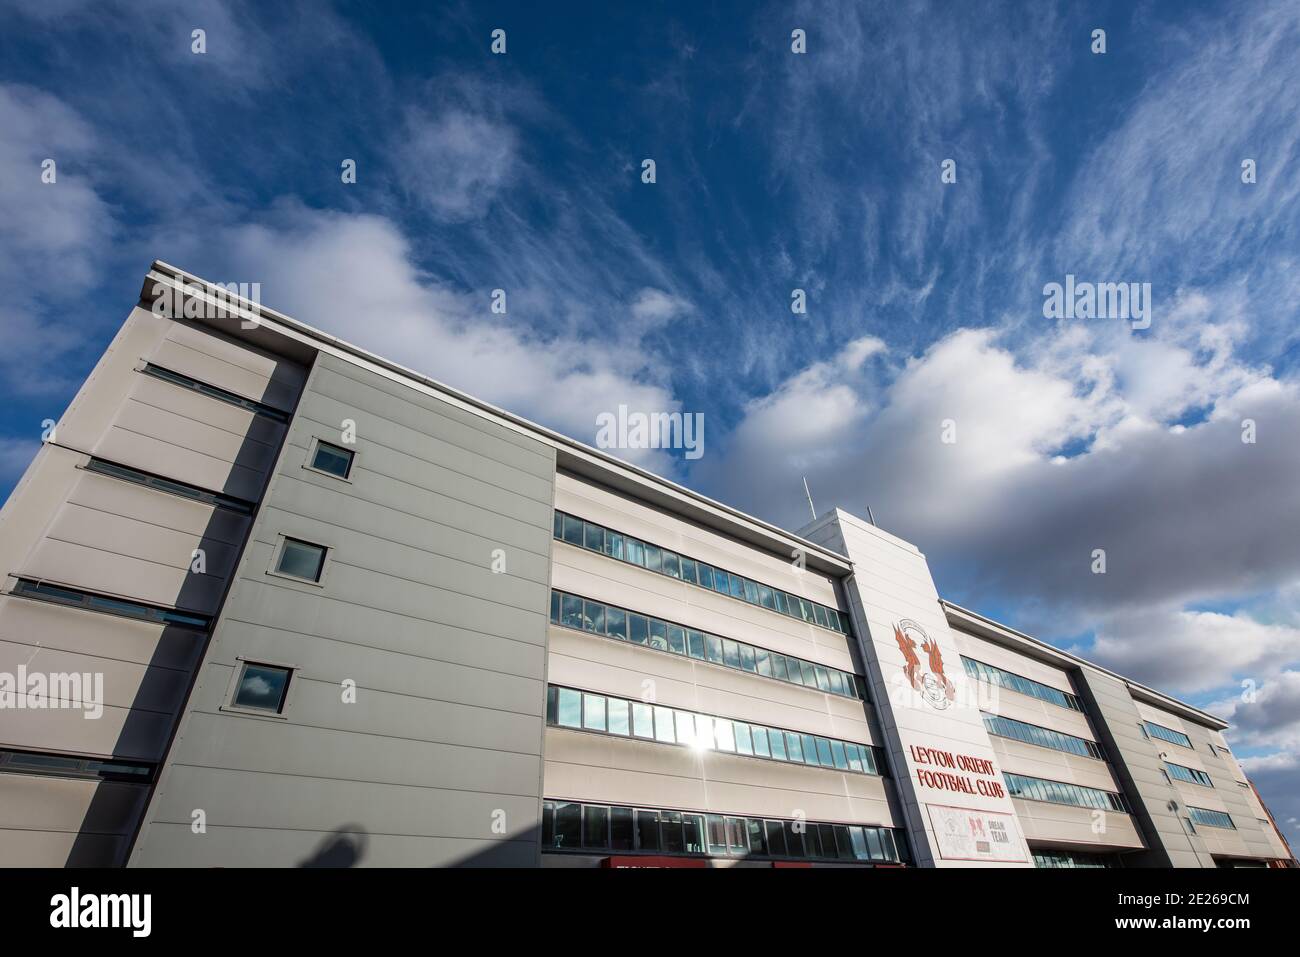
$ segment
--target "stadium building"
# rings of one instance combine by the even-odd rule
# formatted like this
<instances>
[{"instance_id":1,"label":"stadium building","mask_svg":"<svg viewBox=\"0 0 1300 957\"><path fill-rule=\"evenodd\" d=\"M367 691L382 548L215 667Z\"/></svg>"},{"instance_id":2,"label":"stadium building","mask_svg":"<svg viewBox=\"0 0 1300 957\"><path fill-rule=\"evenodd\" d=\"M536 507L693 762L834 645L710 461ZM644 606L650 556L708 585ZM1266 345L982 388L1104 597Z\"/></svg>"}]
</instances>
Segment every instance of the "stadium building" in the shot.
<instances>
[{"instance_id":1,"label":"stadium building","mask_svg":"<svg viewBox=\"0 0 1300 957\"><path fill-rule=\"evenodd\" d=\"M1289 866L1292 855L1225 742L1223 720L940 598L923 554L913 545L837 508L793 534L526 421L158 261L145 277L141 298L0 512L0 862L7 866L278 866L331 865L1011 867Z\"/></svg>"}]
</instances>

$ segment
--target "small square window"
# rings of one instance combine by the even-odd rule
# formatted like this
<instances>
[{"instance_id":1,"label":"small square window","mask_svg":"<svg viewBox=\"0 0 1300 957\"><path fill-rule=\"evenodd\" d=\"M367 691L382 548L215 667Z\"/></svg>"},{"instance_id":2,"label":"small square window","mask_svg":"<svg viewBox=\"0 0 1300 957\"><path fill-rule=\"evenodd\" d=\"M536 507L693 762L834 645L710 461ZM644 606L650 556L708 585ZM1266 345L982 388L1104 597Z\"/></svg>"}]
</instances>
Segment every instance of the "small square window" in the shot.
<instances>
[{"instance_id":1,"label":"small square window","mask_svg":"<svg viewBox=\"0 0 1300 957\"><path fill-rule=\"evenodd\" d=\"M276 571L282 574L314 582L318 582L322 573L326 549L322 546L286 537L283 544Z\"/></svg>"},{"instance_id":2,"label":"small square window","mask_svg":"<svg viewBox=\"0 0 1300 957\"><path fill-rule=\"evenodd\" d=\"M313 454L311 468L345 479L349 478L354 456L352 451L318 440Z\"/></svg>"},{"instance_id":3,"label":"small square window","mask_svg":"<svg viewBox=\"0 0 1300 957\"><path fill-rule=\"evenodd\" d=\"M237 707L254 709L279 714L283 708L291 674L291 669L250 663L245 663L235 693L233 704Z\"/></svg>"}]
</instances>

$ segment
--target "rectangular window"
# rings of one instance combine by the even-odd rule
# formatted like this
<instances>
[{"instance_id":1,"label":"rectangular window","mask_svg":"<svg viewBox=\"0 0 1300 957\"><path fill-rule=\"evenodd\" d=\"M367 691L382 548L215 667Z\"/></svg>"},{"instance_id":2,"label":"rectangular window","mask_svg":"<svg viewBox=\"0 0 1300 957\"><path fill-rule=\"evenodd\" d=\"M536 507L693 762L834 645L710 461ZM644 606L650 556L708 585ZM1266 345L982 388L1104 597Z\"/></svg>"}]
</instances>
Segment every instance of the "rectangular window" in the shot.
<instances>
[{"instance_id":1,"label":"rectangular window","mask_svg":"<svg viewBox=\"0 0 1300 957\"><path fill-rule=\"evenodd\" d=\"M285 537L276 568L278 573L308 581L318 582L322 573L326 551L325 547L296 539Z\"/></svg>"},{"instance_id":2,"label":"rectangular window","mask_svg":"<svg viewBox=\"0 0 1300 957\"><path fill-rule=\"evenodd\" d=\"M753 750L756 756L765 757L770 757L769 741L767 729L763 727L755 726L751 726Z\"/></svg>"},{"instance_id":3,"label":"rectangular window","mask_svg":"<svg viewBox=\"0 0 1300 957\"><path fill-rule=\"evenodd\" d=\"M586 693L583 697L583 726L589 730L606 731L605 700L603 696Z\"/></svg>"},{"instance_id":4,"label":"rectangular window","mask_svg":"<svg viewBox=\"0 0 1300 957\"><path fill-rule=\"evenodd\" d=\"M783 824L779 821L766 821L764 822L769 853L775 857L783 857L788 855Z\"/></svg>"},{"instance_id":5,"label":"rectangular window","mask_svg":"<svg viewBox=\"0 0 1300 957\"><path fill-rule=\"evenodd\" d=\"M793 732L787 732L784 734L785 740L785 750L790 761L803 762L814 760L806 751L802 745L800 736Z\"/></svg>"},{"instance_id":6,"label":"rectangular window","mask_svg":"<svg viewBox=\"0 0 1300 957\"><path fill-rule=\"evenodd\" d=\"M584 630L604 634L604 623L605 607L598 603L590 601L584 601L584 619L583 626Z\"/></svg>"},{"instance_id":7,"label":"rectangular window","mask_svg":"<svg viewBox=\"0 0 1300 957\"><path fill-rule=\"evenodd\" d=\"M344 479L349 477L354 455L352 451L340 447L323 441L318 440L312 459L312 468L331 474Z\"/></svg>"},{"instance_id":8,"label":"rectangular window","mask_svg":"<svg viewBox=\"0 0 1300 957\"><path fill-rule=\"evenodd\" d=\"M718 750L728 752L736 752L736 746L732 722L726 719L719 718L714 720L714 732Z\"/></svg>"},{"instance_id":9,"label":"rectangular window","mask_svg":"<svg viewBox=\"0 0 1300 957\"><path fill-rule=\"evenodd\" d=\"M767 651L763 649L755 649L756 669L758 674L768 677L773 677L771 660Z\"/></svg>"},{"instance_id":10,"label":"rectangular window","mask_svg":"<svg viewBox=\"0 0 1300 957\"><path fill-rule=\"evenodd\" d=\"M648 851L660 851L658 811L637 809L636 814L637 846L639 850Z\"/></svg>"},{"instance_id":11,"label":"rectangular window","mask_svg":"<svg viewBox=\"0 0 1300 957\"><path fill-rule=\"evenodd\" d=\"M564 540L568 543L580 546L583 544L583 521L572 516L565 515L564 520Z\"/></svg>"},{"instance_id":12,"label":"rectangular window","mask_svg":"<svg viewBox=\"0 0 1300 957\"><path fill-rule=\"evenodd\" d=\"M783 732L771 728L768 736L771 753L771 757L776 760L785 761L787 760L785 745L785 736Z\"/></svg>"},{"instance_id":13,"label":"rectangular window","mask_svg":"<svg viewBox=\"0 0 1300 957\"><path fill-rule=\"evenodd\" d=\"M650 631L649 646L658 650L668 650L667 631L667 626L665 622L654 619L650 619Z\"/></svg>"},{"instance_id":14,"label":"rectangular window","mask_svg":"<svg viewBox=\"0 0 1300 957\"><path fill-rule=\"evenodd\" d=\"M659 815L662 849L667 854L677 854L685 852L685 843L682 819L683 815L679 812L673 811L661 811Z\"/></svg>"},{"instance_id":15,"label":"rectangular window","mask_svg":"<svg viewBox=\"0 0 1300 957\"><path fill-rule=\"evenodd\" d=\"M675 743L674 726L674 717L672 709L654 705L655 721L655 739L664 743Z\"/></svg>"},{"instance_id":16,"label":"rectangular window","mask_svg":"<svg viewBox=\"0 0 1300 957\"><path fill-rule=\"evenodd\" d=\"M562 602L562 623L568 627L578 629L582 628L583 620L583 599L570 595L564 595Z\"/></svg>"},{"instance_id":17,"label":"rectangular window","mask_svg":"<svg viewBox=\"0 0 1300 957\"><path fill-rule=\"evenodd\" d=\"M634 833L632 809L625 807L612 807L610 811L611 836L610 847L615 850L634 850Z\"/></svg>"},{"instance_id":18,"label":"rectangular window","mask_svg":"<svg viewBox=\"0 0 1300 957\"><path fill-rule=\"evenodd\" d=\"M620 534L606 530L604 541L604 548L605 554L619 560L623 560L623 538Z\"/></svg>"},{"instance_id":19,"label":"rectangular window","mask_svg":"<svg viewBox=\"0 0 1300 957\"><path fill-rule=\"evenodd\" d=\"M739 644L740 664L741 669L751 673L756 673L756 657L754 648L747 645Z\"/></svg>"},{"instance_id":20,"label":"rectangular window","mask_svg":"<svg viewBox=\"0 0 1300 957\"><path fill-rule=\"evenodd\" d=\"M559 690L558 713L558 724L564 727L577 728L581 727L581 696L578 691L562 688Z\"/></svg>"},{"instance_id":21,"label":"rectangular window","mask_svg":"<svg viewBox=\"0 0 1300 957\"><path fill-rule=\"evenodd\" d=\"M609 807L586 805L583 810L583 847L605 849L609 843Z\"/></svg>"},{"instance_id":22,"label":"rectangular window","mask_svg":"<svg viewBox=\"0 0 1300 957\"><path fill-rule=\"evenodd\" d=\"M685 631L682 627L675 625L668 626L668 650L679 655L686 653L686 636Z\"/></svg>"},{"instance_id":23,"label":"rectangular window","mask_svg":"<svg viewBox=\"0 0 1300 957\"><path fill-rule=\"evenodd\" d=\"M554 813L554 847L558 848L575 849L581 846L581 815L582 805L575 803L556 803Z\"/></svg>"},{"instance_id":24,"label":"rectangular window","mask_svg":"<svg viewBox=\"0 0 1300 957\"><path fill-rule=\"evenodd\" d=\"M18 579L13 590L13 594L29 598L77 607L88 610L159 623L206 630L210 625L210 620L206 617L102 595L77 589L72 589L26 579Z\"/></svg>"},{"instance_id":25,"label":"rectangular window","mask_svg":"<svg viewBox=\"0 0 1300 957\"><path fill-rule=\"evenodd\" d=\"M706 652L707 660L713 663L719 664L723 664L723 643L721 639L711 635L706 635Z\"/></svg>"},{"instance_id":26,"label":"rectangular window","mask_svg":"<svg viewBox=\"0 0 1300 957\"><path fill-rule=\"evenodd\" d=\"M97 458L91 458L86 466L87 470L144 486L181 497L217 506L246 515L251 514L255 505L251 502L222 494L208 491L199 487L158 476Z\"/></svg>"},{"instance_id":27,"label":"rectangular window","mask_svg":"<svg viewBox=\"0 0 1300 957\"><path fill-rule=\"evenodd\" d=\"M705 854L704 839L704 825L703 816L698 814L683 814L683 823L684 840L686 853L695 854Z\"/></svg>"},{"instance_id":28,"label":"rectangular window","mask_svg":"<svg viewBox=\"0 0 1300 957\"><path fill-rule=\"evenodd\" d=\"M679 710L674 710L676 741L682 744L690 745L696 741L694 717L691 713Z\"/></svg>"},{"instance_id":29,"label":"rectangular window","mask_svg":"<svg viewBox=\"0 0 1300 957\"><path fill-rule=\"evenodd\" d=\"M707 841L707 852L712 855L723 856L727 855L726 821L724 817L717 815L706 815Z\"/></svg>"},{"instance_id":30,"label":"rectangular window","mask_svg":"<svg viewBox=\"0 0 1300 957\"><path fill-rule=\"evenodd\" d=\"M749 725L741 722L734 722L734 733L736 749L739 754L752 756L754 752L753 749Z\"/></svg>"},{"instance_id":31,"label":"rectangular window","mask_svg":"<svg viewBox=\"0 0 1300 957\"><path fill-rule=\"evenodd\" d=\"M740 665L738 644L734 641L727 639L723 639L723 663L728 667L739 669Z\"/></svg>"},{"instance_id":32,"label":"rectangular window","mask_svg":"<svg viewBox=\"0 0 1300 957\"><path fill-rule=\"evenodd\" d=\"M630 630L630 639L633 643L642 644L647 644L649 633L649 626L647 618L638 615L634 615L629 618Z\"/></svg>"},{"instance_id":33,"label":"rectangular window","mask_svg":"<svg viewBox=\"0 0 1300 957\"><path fill-rule=\"evenodd\" d=\"M649 571L660 572L662 569L662 550L656 546L646 544L645 549L646 560L645 566Z\"/></svg>"},{"instance_id":34,"label":"rectangular window","mask_svg":"<svg viewBox=\"0 0 1300 957\"><path fill-rule=\"evenodd\" d=\"M632 706L633 714L633 732L635 736L648 739L654 739L653 711L650 705L634 702Z\"/></svg>"},{"instance_id":35,"label":"rectangular window","mask_svg":"<svg viewBox=\"0 0 1300 957\"><path fill-rule=\"evenodd\" d=\"M629 702L625 700L612 698L607 701L608 723L608 729L611 734L626 736L630 733L629 716Z\"/></svg>"},{"instance_id":36,"label":"rectangular window","mask_svg":"<svg viewBox=\"0 0 1300 957\"><path fill-rule=\"evenodd\" d=\"M623 610L608 606L606 610L605 623L605 629L608 636L623 640L627 640L627 627L626 614Z\"/></svg>"},{"instance_id":37,"label":"rectangular window","mask_svg":"<svg viewBox=\"0 0 1300 957\"><path fill-rule=\"evenodd\" d=\"M254 709L278 714L282 712L290 680L291 670L287 668L249 663L244 663L235 693L233 704L237 707Z\"/></svg>"},{"instance_id":38,"label":"rectangular window","mask_svg":"<svg viewBox=\"0 0 1300 957\"><path fill-rule=\"evenodd\" d=\"M713 589L713 571L711 566L701 563L698 566L698 582L700 586L709 589Z\"/></svg>"},{"instance_id":39,"label":"rectangular window","mask_svg":"<svg viewBox=\"0 0 1300 957\"><path fill-rule=\"evenodd\" d=\"M740 577L733 574L729 574L729 592L731 596L739 599L744 600L744 580Z\"/></svg>"},{"instance_id":40,"label":"rectangular window","mask_svg":"<svg viewBox=\"0 0 1300 957\"><path fill-rule=\"evenodd\" d=\"M590 550L599 552L603 552L604 546L604 528L589 522L584 522L584 547Z\"/></svg>"},{"instance_id":41,"label":"rectangular window","mask_svg":"<svg viewBox=\"0 0 1300 957\"><path fill-rule=\"evenodd\" d=\"M756 583L748 579L742 579L743 585L744 599L751 604L759 604L759 598L758 587Z\"/></svg>"},{"instance_id":42,"label":"rectangular window","mask_svg":"<svg viewBox=\"0 0 1300 957\"><path fill-rule=\"evenodd\" d=\"M688 652L690 657L701 660L705 659L705 645L704 636L701 632L695 631L688 631Z\"/></svg>"},{"instance_id":43,"label":"rectangular window","mask_svg":"<svg viewBox=\"0 0 1300 957\"><path fill-rule=\"evenodd\" d=\"M675 578L681 578L679 556L672 552L663 551L662 570L665 575Z\"/></svg>"},{"instance_id":44,"label":"rectangular window","mask_svg":"<svg viewBox=\"0 0 1300 957\"><path fill-rule=\"evenodd\" d=\"M629 538L625 538L625 547L627 554L626 560L630 563L642 566L645 564L645 547L643 543L637 540Z\"/></svg>"},{"instance_id":45,"label":"rectangular window","mask_svg":"<svg viewBox=\"0 0 1300 957\"><path fill-rule=\"evenodd\" d=\"M683 580L693 584L697 583L696 563L690 559L683 557L681 559L681 576Z\"/></svg>"},{"instance_id":46,"label":"rectangular window","mask_svg":"<svg viewBox=\"0 0 1300 957\"><path fill-rule=\"evenodd\" d=\"M695 728L696 732L695 747L704 750L714 750L714 720L711 716L703 715L695 715Z\"/></svg>"},{"instance_id":47,"label":"rectangular window","mask_svg":"<svg viewBox=\"0 0 1300 957\"><path fill-rule=\"evenodd\" d=\"M290 417L289 413L257 401L209 384L151 363L147 363L142 371L147 374L230 404L239 406L255 414L286 424Z\"/></svg>"}]
</instances>

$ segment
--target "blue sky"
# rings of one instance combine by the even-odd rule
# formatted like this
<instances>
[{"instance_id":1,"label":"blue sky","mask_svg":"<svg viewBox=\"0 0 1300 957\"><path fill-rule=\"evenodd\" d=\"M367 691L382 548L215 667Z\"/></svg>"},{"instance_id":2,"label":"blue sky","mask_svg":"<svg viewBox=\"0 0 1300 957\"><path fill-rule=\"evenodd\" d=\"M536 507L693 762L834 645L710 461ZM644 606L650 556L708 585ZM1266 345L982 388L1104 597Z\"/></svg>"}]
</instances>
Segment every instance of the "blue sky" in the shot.
<instances>
[{"instance_id":1,"label":"blue sky","mask_svg":"<svg viewBox=\"0 0 1300 957\"><path fill-rule=\"evenodd\" d=\"M1289 3L1021 3L451 4L417 11L395 4L118 3L0 3L0 234L1 330L0 484L7 493L36 450L42 419L57 418L128 310L154 257L217 281L260 282L264 303L584 440L595 439L595 412L618 407L704 413L706 453L698 462L658 451L634 457L649 467L790 528L804 523L803 475L819 504L866 513L926 551L943 595L1212 709L1235 722L1234 746L1293 839L1300 836L1300 482L1299 344L1300 9ZM1152 283L1152 327L1137 332L1119 320L1045 320L1042 287L1071 273L1083 280ZM58 183L40 184L42 159L57 159ZM1090 573L1092 549L1107 549L1107 575ZM489 53L492 29L506 29L507 54ZM794 288L807 290L808 315L791 314ZM496 288L508 292L506 316L488 309ZM807 31L808 53L790 52L794 28ZM357 183L341 183L340 163L357 160ZM192 29L206 30L207 53L191 53ZM640 182L643 159L656 160L657 183ZM1095 28L1106 30L1106 53L1090 52ZM1244 419L1256 421L1257 442L1240 441ZM940 442L941 422L952 419L958 441ZM1257 182L1241 182L1244 159L1256 161ZM956 183L940 182L945 159L956 161Z\"/></svg>"}]
</instances>

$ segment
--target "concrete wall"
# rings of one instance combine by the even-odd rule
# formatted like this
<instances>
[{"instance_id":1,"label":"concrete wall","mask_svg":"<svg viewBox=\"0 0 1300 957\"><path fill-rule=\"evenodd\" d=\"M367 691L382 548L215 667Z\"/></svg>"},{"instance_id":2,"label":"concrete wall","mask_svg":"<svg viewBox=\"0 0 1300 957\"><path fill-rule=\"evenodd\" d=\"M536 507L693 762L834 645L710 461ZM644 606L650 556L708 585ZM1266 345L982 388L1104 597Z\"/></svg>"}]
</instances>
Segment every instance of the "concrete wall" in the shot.
<instances>
[{"instance_id":1,"label":"concrete wall","mask_svg":"<svg viewBox=\"0 0 1300 957\"><path fill-rule=\"evenodd\" d=\"M213 637L132 857L132 866L537 865L554 450L428 394L324 353L311 375ZM265 716L232 710L233 683L243 659L295 668L283 716ZM297 581L270 573L278 541L284 534L330 547L321 585ZM344 419L356 421L355 460L347 482L304 467L313 438L340 443ZM190 830L194 810L206 812L206 834ZM356 684L356 703L344 703L342 687L349 678ZM491 570L498 556L505 561L503 574Z\"/></svg>"},{"instance_id":2,"label":"concrete wall","mask_svg":"<svg viewBox=\"0 0 1300 957\"><path fill-rule=\"evenodd\" d=\"M0 721L0 748L160 763L205 636L201 631L127 619L8 595L19 575L168 608L214 615L250 526L249 517L85 470L91 455L219 492L257 500L283 436L284 426L221 401L141 373L146 360L247 397L291 411L306 371L298 366L185 322L174 322L137 307L129 316L0 513L0 572L8 576L0 603L0 671L80 672L104 675L104 715L94 721L73 710L15 711ZM121 864L145 797L142 786L45 776L0 774L0 860L12 865ZM204 551L206 566L201 574L190 570L195 549Z\"/></svg>"}]
</instances>

